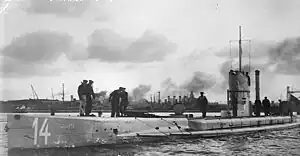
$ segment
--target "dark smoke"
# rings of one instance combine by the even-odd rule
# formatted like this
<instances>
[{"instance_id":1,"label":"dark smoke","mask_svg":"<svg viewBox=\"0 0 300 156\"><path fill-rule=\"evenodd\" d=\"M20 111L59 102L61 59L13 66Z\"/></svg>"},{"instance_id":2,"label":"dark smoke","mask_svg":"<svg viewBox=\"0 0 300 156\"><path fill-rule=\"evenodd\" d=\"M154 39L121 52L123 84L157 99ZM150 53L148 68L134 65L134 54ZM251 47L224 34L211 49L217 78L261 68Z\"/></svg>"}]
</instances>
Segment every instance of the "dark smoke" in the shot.
<instances>
[{"instance_id":1,"label":"dark smoke","mask_svg":"<svg viewBox=\"0 0 300 156\"><path fill-rule=\"evenodd\" d=\"M194 72L193 76L184 83L180 85L177 85L170 77L166 79L161 83L162 92L162 97L173 96L182 95L191 91L196 92L204 91L210 89L215 85L216 81L214 77L203 72L197 71L198 72Z\"/></svg>"},{"instance_id":2,"label":"dark smoke","mask_svg":"<svg viewBox=\"0 0 300 156\"><path fill-rule=\"evenodd\" d=\"M253 44L251 44L251 60L254 61L261 59L266 59L266 60L263 65L257 64L251 64L252 70L251 68L251 72L253 72L253 69L258 69L268 73L269 74L273 73L274 74L278 73L281 74L295 75L299 75L300 71L300 37L297 37L293 38L288 38L276 44L272 43L255 42L257 43ZM226 49L216 53L216 56L223 57L228 56L228 52L226 51L229 49ZM234 54L233 52L233 57L237 59L237 53L235 48L233 48ZM247 49L243 48L243 56L247 56ZM230 65L231 61L229 59L226 63ZM222 75L224 75L222 72L225 70L221 69L220 71ZM250 70L249 69L248 70L246 66L246 71Z\"/></svg>"},{"instance_id":3,"label":"dark smoke","mask_svg":"<svg viewBox=\"0 0 300 156\"><path fill-rule=\"evenodd\" d=\"M193 91L194 92L198 92L203 91L209 89L214 86L216 82L215 78L210 75L207 74L199 71L195 72L192 78L186 83L181 86L181 88L182 88L189 92Z\"/></svg>"},{"instance_id":4,"label":"dark smoke","mask_svg":"<svg viewBox=\"0 0 300 156\"><path fill-rule=\"evenodd\" d=\"M144 98L147 93L151 90L151 85L146 85L140 84L139 86L133 89L132 94L133 97L132 98L136 100L137 101L138 101Z\"/></svg>"},{"instance_id":5,"label":"dark smoke","mask_svg":"<svg viewBox=\"0 0 300 156\"><path fill-rule=\"evenodd\" d=\"M264 57L268 55L268 51L270 47L270 43L268 42L264 42L256 40L251 40L251 45L248 44L250 43L243 43L242 46L242 56L244 60L248 60L249 56L249 51L251 59L258 59ZM221 50L215 52L215 56L226 58L238 58L239 56L238 50L239 50L238 44L232 44L231 47L231 54L230 52L230 48L229 46L221 49Z\"/></svg>"},{"instance_id":6,"label":"dark smoke","mask_svg":"<svg viewBox=\"0 0 300 156\"><path fill-rule=\"evenodd\" d=\"M223 81L216 85L215 91L219 91L224 92L224 90L228 89L229 73L230 70L238 70L238 65L232 60L227 60L221 64L220 73L224 79ZM257 69L263 71L264 69L263 65L253 64L252 63L249 70L249 64L247 64L242 66L242 71L247 72L249 72L250 78L251 76L251 74ZM251 78L251 82L253 82L252 80Z\"/></svg>"},{"instance_id":7,"label":"dark smoke","mask_svg":"<svg viewBox=\"0 0 300 156\"><path fill-rule=\"evenodd\" d=\"M286 39L281 42L277 44L268 43L260 44L259 43L255 44L251 51L251 64L250 73L251 83L254 84L254 70L260 70L262 76L263 74L262 80L264 80L264 85L266 89L272 85L268 80L272 79L278 74L295 75L299 75L300 71L300 37L292 38ZM228 88L228 73L230 69L237 70L238 68L238 64L232 60L227 60L221 64L220 73L224 79L221 83L217 84L213 91L220 93L226 91ZM249 64L247 64L242 66L242 70L249 73ZM216 54L216 56L222 57L226 56L222 50L220 53ZM264 63L260 64L256 64L261 61L265 59ZM255 54L255 56L252 55Z\"/></svg>"},{"instance_id":8,"label":"dark smoke","mask_svg":"<svg viewBox=\"0 0 300 156\"><path fill-rule=\"evenodd\" d=\"M271 47L268 54L269 58L269 65L276 65L275 72L284 74L297 75L300 73L300 37L296 37L298 38L292 38L286 39L280 43L273 47Z\"/></svg>"}]
</instances>

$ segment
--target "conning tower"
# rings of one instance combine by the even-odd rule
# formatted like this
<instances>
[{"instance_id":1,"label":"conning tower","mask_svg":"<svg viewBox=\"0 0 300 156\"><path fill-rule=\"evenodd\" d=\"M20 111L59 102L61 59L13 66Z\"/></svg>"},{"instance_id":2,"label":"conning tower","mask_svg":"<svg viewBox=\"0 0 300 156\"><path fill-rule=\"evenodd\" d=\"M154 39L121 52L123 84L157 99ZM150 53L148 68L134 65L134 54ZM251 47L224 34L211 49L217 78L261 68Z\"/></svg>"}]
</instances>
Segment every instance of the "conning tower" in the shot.
<instances>
[{"instance_id":1,"label":"conning tower","mask_svg":"<svg viewBox=\"0 0 300 156\"><path fill-rule=\"evenodd\" d=\"M242 43L241 36L241 25L239 28L239 70L230 70L229 75L229 89L227 92L227 97L229 110L233 111L232 112L232 116L234 117L251 116L252 112L251 112L250 93L250 78L248 74L243 71L242 70L242 50L241 41Z\"/></svg>"}]
</instances>

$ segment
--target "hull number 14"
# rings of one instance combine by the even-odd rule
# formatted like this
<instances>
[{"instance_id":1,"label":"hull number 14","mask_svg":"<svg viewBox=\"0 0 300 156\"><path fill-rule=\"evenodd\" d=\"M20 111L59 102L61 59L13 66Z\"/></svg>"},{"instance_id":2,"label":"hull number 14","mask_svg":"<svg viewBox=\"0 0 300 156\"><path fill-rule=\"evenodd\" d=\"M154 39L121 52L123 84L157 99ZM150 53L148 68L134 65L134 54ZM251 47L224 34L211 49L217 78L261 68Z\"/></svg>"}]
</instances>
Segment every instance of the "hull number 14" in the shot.
<instances>
[{"instance_id":1,"label":"hull number 14","mask_svg":"<svg viewBox=\"0 0 300 156\"><path fill-rule=\"evenodd\" d=\"M48 137L52 135L50 134L52 133L48 132L48 120L46 117L44 120L41 127L40 128L39 130L38 119L39 118L35 118L33 122L32 127L34 130L34 145L37 145L38 139L40 137L44 137L44 144L47 145L48 143Z\"/></svg>"}]
</instances>

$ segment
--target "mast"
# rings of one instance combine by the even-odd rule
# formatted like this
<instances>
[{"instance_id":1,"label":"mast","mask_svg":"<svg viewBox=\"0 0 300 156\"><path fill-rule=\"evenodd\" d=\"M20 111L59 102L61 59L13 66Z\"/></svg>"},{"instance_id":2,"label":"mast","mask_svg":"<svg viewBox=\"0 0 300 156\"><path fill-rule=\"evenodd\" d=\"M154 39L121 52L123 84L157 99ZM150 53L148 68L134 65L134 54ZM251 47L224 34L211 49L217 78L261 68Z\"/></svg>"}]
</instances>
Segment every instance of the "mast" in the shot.
<instances>
[{"instance_id":1,"label":"mast","mask_svg":"<svg viewBox=\"0 0 300 156\"><path fill-rule=\"evenodd\" d=\"M62 83L62 90L63 88L62 92L62 96L63 96L62 98L64 104L64 96L65 96L64 89L64 83Z\"/></svg>"},{"instance_id":2,"label":"mast","mask_svg":"<svg viewBox=\"0 0 300 156\"><path fill-rule=\"evenodd\" d=\"M242 43L241 36L241 26L239 26L239 70L241 73L242 67L242 48L241 41Z\"/></svg>"},{"instance_id":3,"label":"mast","mask_svg":"<svg viewBox=\"0 0 300 156\"><path fill-rule=\"evenodd\" d=\"M51 88L52 96L53 101L54 99L53 88Z\"/></svg>"}]
</instances>

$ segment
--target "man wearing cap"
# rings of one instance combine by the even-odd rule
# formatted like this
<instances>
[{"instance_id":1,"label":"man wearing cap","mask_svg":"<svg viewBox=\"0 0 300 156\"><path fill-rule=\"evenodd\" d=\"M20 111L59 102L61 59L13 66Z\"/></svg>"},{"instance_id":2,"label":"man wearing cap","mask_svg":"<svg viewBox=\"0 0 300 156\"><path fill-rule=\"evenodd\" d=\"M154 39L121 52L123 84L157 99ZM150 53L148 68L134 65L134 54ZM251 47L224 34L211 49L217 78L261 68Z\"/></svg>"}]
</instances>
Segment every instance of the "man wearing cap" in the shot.
<instances>
[{"instance_id":1,"label":"man wearing cap","mask_svg":"<svg viewBox=\"0 0 300 156\"><path fill-rule=\"evenodd\" d=\"M86 103L86 94L85 94L87 86L88 81L87 80L83 80L83 81L78 87L78 92L77 90L80 102L79 110L80 116L84 116Z\"/></svg>"},{"instance_id":2,"label":"man wearing cap","mask_svg":"<svg viewBox=\"0 0 300 156\"><path fill-rule=\"evenodd\" d=\"M119 87L119 89L115 90L110 94L109 98L109 102L111 102L111 117L116 117L114 116L119 117L120 115L120 110L119 106L120 100L120 96L122 89L122 87Z\"/></svg>"},{"instance_id":3,"label":"man wearing cap","mask_svg":"<svg viewBox=\"0 0 300 156\"><path fill-rule=\"evenodd\" d=\"M205 118L206 116L207 108L208 104L208 100L207 99L204 95L204 92L200 92L200 95L198 99L197 100L198 105L200 105L200 109L202 113L202 117Z\"/></svg>"},{"instance_id":4,"label":"man wearing cap","mask_svg":"<svg viewBox=\"0 0 300 156\"><path fill-rule=\"evenodd\" d=\"M270 102L268 98L266 96L265 98L262 102L265 116L271 115L270 114Z\"/></svg>"},{"instance_id":5,"label":"man wearing cap","mask_svg":"<svg viewBox=\"0 0 300 156\"><path fill-rule=\"evenodd\" d=\"M261 110L261 106L262 104L260 99L256 99L255 102L254 106L255 104L255 114L258 118L260 116Z\"/></svg>"},{"instance_id":6,"label":"man wearing cap","mask_svg":"<svg viewBox=\"0 0 300 156\"><path fill-rule=\"evenodd\" d=\"M86 100L87 100L85 110L85 115L88 116L89 116L92 110L92 98L95 99L95 94L93 90L93 86L91 85L93 85L93 81L91 80L90 79L88 84L87 85Z\"/></svg>"},{"instance_id":7,"label":"man wearing cap","mask_svg":"<svg viewBox=\"0 0 300 156\"><path fill-rule=\"evenodd\" d=\"M283 104L281 99L278 100L279 104L279 115L282 116L283 114Z\"/></svg>"},{"instance_id":8,"label":"man wearing cap","mask_svg":"<svg viewBox=\"0 0 300 156\"><path fill-rule=\"evenodd\" d=\"M129 101L128 100L128 94L125 90L127 89L122 87L121 90L122 88L120 95L121 99L120 106L120 110L121 116L124 116L124 114L128 105Z\"/></svg>"}]
</instances>

